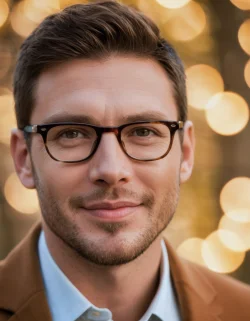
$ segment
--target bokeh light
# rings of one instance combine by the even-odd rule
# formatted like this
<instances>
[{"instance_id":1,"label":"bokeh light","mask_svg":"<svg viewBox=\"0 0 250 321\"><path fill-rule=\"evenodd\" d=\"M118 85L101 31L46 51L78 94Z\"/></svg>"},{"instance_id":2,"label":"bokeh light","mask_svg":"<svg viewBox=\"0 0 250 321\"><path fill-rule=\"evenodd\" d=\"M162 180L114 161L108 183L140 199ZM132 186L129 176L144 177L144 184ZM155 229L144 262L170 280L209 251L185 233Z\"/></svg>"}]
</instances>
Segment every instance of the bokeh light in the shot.
<instances>
[{"instance_id":1,"label":"bokeh light","mask_svg":"<svg viewBox=\"0 0 250 321\"><path fill-rule=\"evenodd\" d=\"M238 34L238 38L240 45L245 52L250 55L250 19L248 19L244 22L243 22L239 29Z\"/></svg>"},{"instance_id":2,"label":"bokeh light","mask_svg":"<svg viewBox=\"0 0 250 321\"><path fill-rule=\"evenodd\" d=\"M249 198L250 192L250 179L247 177L236 177L225 184L220 194L220 204L223 211L228 217L234 220L244 222L250 222L250 196Z\"/></svg>"},{"instance_id":3,"label":"bokeh light","mask_svg":"<svg viewBox=\"0 0 250 321\"><path fill-rule=\"evenodd\" d=\"M61 10L62 9L63 9L68 6L81 3L88 3L88 0L80 0L82 1L76 0L60 0L59 2Z\"/></svg>"},{"instance_id":4,"label":"bokeh light","mask_svg":"<svg viewBox=\"0 0 250 321\"><path fill-rule=\"evenodd\" d=\"M28 37L33 30L37 27L37 23L29 19L28 18L25 13L26 6L26 2L25 1L21 1L15 5L10 17L11 25L13 30L19 35L24 38Z\"/></svg>"},{"instance_id":5,"label":"bokeh light","mask_svg":"<svg viewBox=\"0 0 250 321\"><path fill-rule=\"evenodd\" d=\"M173 9L181 8L182 7L186 5L191 1L189 0L156 0L159 4L166 8Z\"/></svg>"},{"instance_id":6,"label":"bokeh light","mask_svg":"<svg viewBox=\"0 0 250 321\"><path fill-rule=\"evenodd\" d=\"M250 58L246 64L246 65L244 69L244 77L247 84L250 89Z\"/></svg>"},{"instance_id":7,"label":"bokeh light","mask_svg":"<svg viewBox=\"0 0 250 321\"><path fill-rule=\"evenodd\" d=\"M226 235L226 241L223 243L227 246L231 249L235 251L243 252L249 250L250 246L250 222L247 223L243 222L236 221L231 219L226 215L224 215L221 219L219 223L219 229L226 230L231 232L234 233L233 237L229 237L229 239ZM223 242L223 239L221 239L222 241ZM237 237L234 236L236 235Z\"/></svg>"},{"instance_id":8,"label":"bokeh light","mask_svg":"<svg viewBox=\"0 0 250 321\"><path fill-rule=\"evenodd\" d=\"M22 185L17 176L16 173L12 173L8 178L4 186L4 194L8 203L16 210L22 213L27 214L33 214L37 212L39 208L39 205L37 195L35 190L31 190L27 189Z\"/></svg>"},{"instance_id":9,"label":"bokeh light","mask_svg":"<svg viewBox=\"0 0 250 321\"><path fill-rule=\"evenodd\" d=\"M9 7L6 1L5 0L1 0L0 3L0 29L3 26L7 19L9 14Z\"/></svg>"},{"instance_id":10,"label":"bokeh light","mask_svg":"<svg viewBox=\"0 0 250 321\"><path fill-rule=\"evenodd\" d=\"M46 17L49 15L54 13L60 10L60 4L59 0L42 0L44 1L38 0L24 0L24 8L23 6L24 13L28 20L32 21L38 24Z\"/></svg>"},{"instance_id":11,"label":"bokeh light","mask_svg":"<svg viewBox=\"0 0 250 321\"><path fill-rule=\"evenodd\" d=\"M15 127L16 127L16 121L14 111L14 105L13 96L10 94L3 94L5 95L0 95L0 116L1 114L0 121L0 142L9 145L10 141L10 137L11 129Z\"/></svg>"},{"instance_id":12,"label":"bokeh light","mask_svg":"<svg viewBox=\"0 0 250 321\"><path fill-rule=\"evenodd\" d=\"M247 124L249 119L249 109L247 104L245 100L239 95L235 93L231 92L226 92L222 93L219 93L213 96L209 101L207 105L206 114L206 118L209 125L216 133L223 135L234 135L242 131Z\"/></svg>"},{"instance_id":13,"label":"bokeh light","mask_svg":"<svg viewBox=\"0 0 250 321\"><path fill-rule=\"evenodd\" d=\"M226 215L227 216L233 220L239 222L250 222L250 209L248 208L237 208L239 209L232 210L228 212L225 213Z\"/></svg>"},{"instance_id":14,"label":"bokeh light","mask_svg":"<svg viewBox=\"0 0 250 321\"><path fill-rule=\"evenodd\" d=\"M245 256L245 252L241 252L230 250L222 241L222 239L226 240L232 237L232 232L224 230L217 230L209 235L204 241L202 245L202 256L207 267L212 270L219 273L230 273L234 271L243 263Z\"/></svg>"},{"instance_id":15,"label":"bokeh light","mask_svg":"<svg viewBox=\"0 0 250 321\"><path fill-rule=\"evenodd\" d=\"M233 251L238 252L244 252L247 250L246 246L243 241L239 236L238 234L228 229L221 229L221 227L218 231L218 233L220 240L225 247Z\"/></svg>"},{"instance_id":16,"label":"bokeh light","mask_svg":"<svg viewBox=\"0 0 250 321\"><path fill-rule=\"evenodd\" d=\"M142 0L137 0L136 5L136 7L154 21L158 26L162 24L166 23L166 22L172 14L172 10L167 9L167 8L160 5L157 1L153 0L146 0L148 1Z\"/></svg>"},{"instance_id":17,"label":"bokeh light","mask_svg":"<svg viewBox=\"0 0 250 321\"><path fill-rule=\"evenodd\" d=\"M172 39L176 41L180 41L184 42L186 41L190 41L194 39L203 32L206 26L206 16L203 9L202 9L201 5L196 2L189 2L186 6L182 7L175 12L177 13L173 13L163 28L167 38Z\"/></svg>"},{"instance_id":18,"label":"bokeh light","mask_svg":"<svg viewBox=\"0 0 250 321\"><path fill-rule=\"evenodd\" d=\"M201 252L203 240L199 238L190 238L181 243L177 249L177 253L182 257L188 260L201 265L205 265L204 261L203 260Z\"/></svg>"},{"instance_id":19,"label":"bokeh light","mask_svg":"<svg viewBox=\"0 0 250 321\"><path fill-rule=\"evenodd\" d=\"M188 104L193 107L197 109L205 109L207 104L211 97L217 93L224 91L224 83L222 78L219 72L211 66L203 64L198 64L200 65L195 65L190 67L186 70L187 80L187 88Z\"/></svg>"},{"instance_id":20,"label":"bokeh light","mask_svg":"<svg viewBox=\"0 0 250 321\"><path fill-rule=\"evenodd\" d=\"M250 10L250 0L230 0L236 7L242 10Z\"/></svg>"},{"instance_id":21,"label":"bokeh light","mask_svg":"<svg viewBox=\"0 0 250 321\"><path fill-rule=\"evenodd\" d=\"M225 213L229 218L235 221L242 222L250 222L250 209L248 208L237 208L239 209L231 210Z\"/></svg>"}]
</instances>

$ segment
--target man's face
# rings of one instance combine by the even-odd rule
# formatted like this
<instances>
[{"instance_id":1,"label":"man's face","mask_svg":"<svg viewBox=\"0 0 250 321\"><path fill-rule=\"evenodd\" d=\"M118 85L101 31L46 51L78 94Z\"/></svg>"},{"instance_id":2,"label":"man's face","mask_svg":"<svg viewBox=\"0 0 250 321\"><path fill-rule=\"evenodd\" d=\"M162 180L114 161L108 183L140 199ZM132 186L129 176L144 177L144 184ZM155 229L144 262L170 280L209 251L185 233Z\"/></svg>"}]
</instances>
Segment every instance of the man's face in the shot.
<instances>
[{"instance_id":1,"label":"man's face","mask_svg":"<svg viewBox=\"0 0 250 321\"><path fill-rule=\"evenodd\" d=\"M171 151L165 158L150 162L142 162L131 159L122 150L114 133L104 133L96 153L88 160L80 163L68 164L53 160L46 152L42 138L39 134L32 135L31 153L31 162L27 152L25 166L32 162L32 178L26 179L24 174L18 174L25 186L32 188L32 179L38 193L44 222L48 229L85 258L97 264L114 265L126 263L136 258L148 248L170 221L175 211L178 199L180 182L185 181L191 173L193 159L192 142L192 125L184 130L184 144L183 149L177 131ZM172 86L164 70L157 62L147 59L131 57L112 57L107 60L100 61L88 60L77 60L68 62L44 72L40 77L36 91L36 101L30 124L39 124L80 120L88 116L94 125L107 126L118 126L124 124L129 116L137 120L178 120ZM119 209L109 209L110 205Z\"/></svg>"}]
</instances>

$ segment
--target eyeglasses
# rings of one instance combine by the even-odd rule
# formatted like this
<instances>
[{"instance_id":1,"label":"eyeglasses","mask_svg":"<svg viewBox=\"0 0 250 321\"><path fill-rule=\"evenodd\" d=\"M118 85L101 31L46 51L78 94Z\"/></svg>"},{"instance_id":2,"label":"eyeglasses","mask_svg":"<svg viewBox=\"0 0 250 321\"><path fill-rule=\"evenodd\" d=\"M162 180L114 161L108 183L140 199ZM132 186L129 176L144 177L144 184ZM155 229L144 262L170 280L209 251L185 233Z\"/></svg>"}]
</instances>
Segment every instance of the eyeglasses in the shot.
<instances>
[{"instance_id":1,"label":"eyeglasses","mask_svg":"<svg viewBox=\"0 0 250 321\"><path fill-rule=\"evenodd\" d=\"M41 134L46 149L50 157L56 161L67 163L77 163L87 160L92 157L98 148L103 133L114 133L122 149L126 155L135 160L142 161L151 161L158 160L167 156L172 146L174 135L177 130L183 129L184 125L183 121L142 121L126 124L116 127L103 127L82 123L73 123L69 122L61 123L56 123L41 125L29 125L24 127L23 130L26 133L37 133Z\"/></svg>"}]
</instances>

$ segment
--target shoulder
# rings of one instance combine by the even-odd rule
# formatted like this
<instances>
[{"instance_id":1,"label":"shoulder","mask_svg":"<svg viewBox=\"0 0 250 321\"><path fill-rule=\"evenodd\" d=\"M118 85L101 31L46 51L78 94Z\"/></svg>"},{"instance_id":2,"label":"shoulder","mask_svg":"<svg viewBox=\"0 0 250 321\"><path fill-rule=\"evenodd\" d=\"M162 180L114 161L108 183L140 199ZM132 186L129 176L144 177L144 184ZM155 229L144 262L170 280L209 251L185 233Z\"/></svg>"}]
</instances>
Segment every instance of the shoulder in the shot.
<instances>
[{"instance_id":1,"label":"shoulder","mask_svg":"<svg viewBox=\"0 0 250 321\"><path fill-rule=\"evenodd\" d=\"M7 256L4 260L0 261L0 321L9 320L10 316L18 310L37 293L44 290L43 282L40 270L40 265L37 248L38 240L41 230L40 225L36 225L28 234ZM14 321L13 317L10 319Z\"/></svg>"},{"instance_id":2,"label":"shoulder","mask_svg":"<svg viewBox=\"0 0 250 321\"><path fill-rule=\"evenodd\" d=\"M237 294L241 296L245 295L249 301L250 295L250 286L244 283L239 281L228 275L224 274L217 273L208 269L207 267L199 265L180 257L168 242L169 241L165 240L168 252L170 267L170 269L176 281L185 283L189 287L193 287L197 289L209 289L215 291L219 293L223 293L229 297L230 293Z\"/></svg>"},{"instance_id":3,"label":"shoulder","mask_svg":"<svg viewBox=\"0 0 250 321\"><path fill-rule=\"evenodd\" d=\"M213 314L220 316L220 320L227 321L250 321L250 286L239 281L229 276L220 274L212 271L205 267L198 265L179 257L176 252L166 240L166 242L168 251L171 275L179 300L184 310L186 309L191 315L195 314L198 320L202 320L205 316Z\"/></svg>"},{"instance_id":4,"label":"shoulder","mask_svg":"<svg viewBox=\"0 0 250 321\"><path fill-rule=\"evenodd\" d=\"M245 293L249 295L250 295L250 286L244 283L239 281L228 275L217 273L212 271L205 267L196 264L191 262L184 259L181 259L182 262L190 272L195 273L197 277L201 276L201 275L206 278L213 287L218 291L222 291L226 290L230 291L230 290L235 292L233 293L241 292Z\"/></svg>"},{"instance_id":5,"label":"shoulder","mask_svg":"<svg viewBox=\"0 0 250 321\"><path fill-rule=\"evenodd\" d=\"M232 312L238 314L238 316L242 314L242 319L246 315L250 318L250 286L244 283L237 280L230 276L214 272L205 267L203 267L183 259L181 259L182 263L185 267L189 275L196 278L196 282L199 288L199 280L204 283L204 279L208 286L212 287L217 295L217 299L219 303L223 306L223 312L226 316L230 310L230 314L228 317L232 316Z\"/></svg>"}]
</instances>

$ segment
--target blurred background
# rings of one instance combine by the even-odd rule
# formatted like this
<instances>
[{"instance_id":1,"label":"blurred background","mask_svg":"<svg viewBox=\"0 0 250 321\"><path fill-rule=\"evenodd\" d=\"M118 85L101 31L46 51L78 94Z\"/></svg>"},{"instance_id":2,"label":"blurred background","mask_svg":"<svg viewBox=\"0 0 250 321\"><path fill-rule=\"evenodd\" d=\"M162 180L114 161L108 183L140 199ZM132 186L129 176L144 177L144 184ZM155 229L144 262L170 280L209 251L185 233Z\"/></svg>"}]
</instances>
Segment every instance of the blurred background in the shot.
<instances>
[{"instance_id":1,"label":"blurred background","mask_svg":"<svg viewBox=\"0 0 250 321\"><path fill-rule=\"evenodd\" d=\"M182 256L201 264L216 272L228 274L250 285L250 136L249 115L250 93L250 0L123 0L122 2L143 11L157 23L162 33L175 47L184 61L187 75L187 84L189 107L189 118L194 122L197 142L195 167L193 175L189 182L182 186L180 202L176 215L164 234ZM12 75L17 53L21 43L46 16L58 11L71 4L93 2L80 0L0 0L0 216L0 259L4 258L9 252L27 233L30 228L40 217L36 192L25 189L17 179L9 150L10 129L16 128L12 95Z\"/></svg>"}]
</instances>

